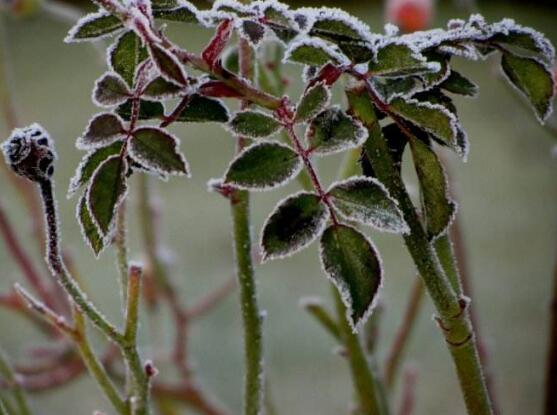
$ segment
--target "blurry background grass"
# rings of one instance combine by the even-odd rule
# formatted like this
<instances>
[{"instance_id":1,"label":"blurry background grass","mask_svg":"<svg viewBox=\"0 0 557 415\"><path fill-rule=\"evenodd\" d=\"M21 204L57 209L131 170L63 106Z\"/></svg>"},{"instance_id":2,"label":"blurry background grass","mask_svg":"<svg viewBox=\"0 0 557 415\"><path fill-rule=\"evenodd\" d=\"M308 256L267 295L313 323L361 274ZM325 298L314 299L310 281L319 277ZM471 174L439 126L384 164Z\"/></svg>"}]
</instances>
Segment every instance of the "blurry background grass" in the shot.
<instances>
[{"instance_id":1,"label":"blurry background grass","mask_svg":"<svg viewBox=\"0 0 557 415\"><path fill-rule=\"evenodd\" d=\"M552 269L557 241L557 160L551 157L552 137L542 129L500 77L494 65L482 63L458 63L461 70L478 82L482 90L477 100L458 99L458 107L472 145L468 163L450 159L460 203L459 214L464 228L475 292L473 300L481 319L481 329L490 349L497 390L505 415L540 413ZM67 184L82 154L74 148L74 142L95 110L89 97L92 84L105 69L94 49L85 45L66 45L62 41L68 26L43 18L20 21L5 19L14 71L12 84L23 123L38 121L52 133L61 159L56 173L64 243L72 252L92 297L115 321L119 314L118 291L113 253L106 252L96 261L82 241L74 215L75 200L67 201L64 196ZM295 257L257 267L261 305L268 311L265 336L268 376L280 415L345 414L352 393L346 364L333 351L335 344L297 305L302 295L322 295L328 302L329 286L320 268L315 245ZM189 303L229 277L232 272L229 206L225 200L206 191L207 179L221 175L233 151L233 140L220 126L187 124L174 127L193 171L193 179L175 179L158 185L162 211L162 235L182 298ZM191 328L192 358L201 381L237 414L241 406L242 361L239 308L234 293L210 315ZM408 359L419 371L416 415L463 414L464 410L451 363L440 334L431 319L433 311L428 302L408 350ZM401 316L414 273L414 269L400 237L372 233L384 259L386 278L382 294L384 309L378 355L383 359ZM85 376L65 389L32 398L37 414L90 414L93 409L108 410L102 396ZM553 42L557 42L556 9L504 3L489 3L481 7L489 21L510 16L545 33ZM20 319L0 309L0 343L14 358L25 360L27 346L44 344L44 340ZM170 344L170 323L163 312L155 325L145 316L141 327L145 356L165 352L163 345ZM1 199L30 250L35 249L28 234L30 219L24 216L20 201L4 177L0 177ZM253 195L254 235L257 239L262 222L278 200L296 189L295 183L279 191ZM363 1L342 5L380 31L383 14L378 3ZM210 33L196 28L171 26L174 39L193 50L199 50ZM12 261L0 245L0 289L5 290L20 277ZM323 160L320 171L327 180L332 180L338 168L339 158ZM140 259L136 216L130 216L132 257ZM444 25L449 17L466 16L446 5L437 14L436 25ZM298 92L300 85L294 70L292 90ZM130 208L135 210L134 197L137 192L132 190ZM5 125L0 124L1 134L7 134Z\"/></svg>"}]
</instances>

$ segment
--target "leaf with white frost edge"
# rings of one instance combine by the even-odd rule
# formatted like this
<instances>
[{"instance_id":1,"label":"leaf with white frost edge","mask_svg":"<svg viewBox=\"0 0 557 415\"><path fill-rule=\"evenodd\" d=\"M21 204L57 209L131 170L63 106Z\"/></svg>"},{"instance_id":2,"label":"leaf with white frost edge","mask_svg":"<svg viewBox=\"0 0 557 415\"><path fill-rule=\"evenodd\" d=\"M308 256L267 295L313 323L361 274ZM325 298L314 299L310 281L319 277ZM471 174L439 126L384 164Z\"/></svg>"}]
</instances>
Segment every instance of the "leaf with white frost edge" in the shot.
<instances>
[{"instance_id":1,"label":"leaf with white frost edge","mask_svg":"<svg viewBox=\"0 0 557 415\"><path fill-rule=\"evenodd\" d=\"M350 60L334 47L321 39L315 38L302 38L292 42L285 52L284 55L283 61L296 63L304 65L317 66L321 66L329 62L336 64L348 64Z\"/></svg>"},{"instance_id":2,"label":"leaf with white frost edge","mask_svg":"<svg viewBox=\"0 0 557 415\"><path fill-rule=\"evenodd\" d=\"M392 77L401 77L419 74L426 72L439 72L442 66L437 62L428 62L425 57L408 45L403 43L392 42L379 46L376 57L369 64L369 69L375 76Z\"/></svg>"},{"instance_id":3,"label":"leaf with white frost edge","mask_svg":"<svg viewBox=\"0 0 557 415\"><path fill-rule=\"evenodd\" d=\"M355 221L365 225L374 227L378 230L395 233L408 233L409 229L395 200L391 197L383 184L376 179L368 177L354 177L340 182L334 183L328 191L329 198L334 207L345 219Z\"/></svg>"},{"instance_id":4,"label":"leaf with white frost edge","mask_svg":"<svg viewBox=\"0 0 557 415\"><path fill-rule=\"evenodd\" d=\"M422 202L424 209L424 215L427 232L430 239L435 239L446 233L456 214L457 207L455 202L450 198L448 180L442 164L433 150L426 144L418 139L411 139L410 143L416 171L420 185Z\"/></svg>"},{"instance_id":5,"label":"leaf with white frost edge","mask_svg":"<svg viewBox=\"0 0 557 415\"><path fill-rule=\"evenodd\" d=\"M354 332L358 332L362 326L372 313L378 298L378 293L381 288L383 279L383 269L381 260L373 243L365 236L354 228L346 225L332 225L322 234L320 246L320 254L321 262L326 274L338 290L347 309L346 317Z\"/></svg>"},{"instance_id":6,"label":"leaf with white frost edge","mask_svg":"<svg viewBox=\"0 0 557 415\"><path fill-rule=\"evenodd\" d=\"M160 101L166 100L178 97L184 92L184 88L177 85L173 82L168 81L162 77L157 77L150 81L147 85L143 91L142 97L149 100Z\"/></svg>"},{"instance_id":7,"label":"leaf with white frost edge","mask_svg":"<svg viewBox=\"0 0 557 415\"><path fill-rule=\"evenodd\" d=\"M285 184L298 175L302 168L303 164L301 157L287 145L274 141L267 141L260 143L256 143L244 149L230 164L224 177L224 183L245 190L271 190Z\"/></svg>"},{"instance_id":8,"label":"leaf with white frost edge","mask_svg":"<svg viewBox=\"0 0 557 415\"><path fill-rule=\"evenodd\" d=\"M185 86L188 84L186 72L181 64L175 56L175 55L169 52L164 48L155 44L151 44L149 48L149 52L154 62L162 77L181 86Z\"/></svg>"},{"instance_id":9,"label":"leaf with white frost edge","mask_svg":"<svg viewBox=\"0 0 557 415\"><path fill-rule=\"evenodd\" d=\"M99 231L104 237L108 241L114 228L115 219L117 210L121 202L125 199L128 189L126 177L126 173L128 169L126 161L118 156L112 156L101 163L94 173L86 193L88 209L93 220Z\"/></svg>"},{"instance_id":10,"label":"leaf with white frost edge","mask_svg":"<svg viewBox=\"0 0 557 415\"><path fill-rule=\"evenodd\" d=\"M251 19L245 19L236 21L236 27L241 36L249 42L253 47L257 47L265 37L265 27L257 22Z\"/></svg>"},{"instance_id":11,"label":"leaf with white frost edge","mask_svg":"<svg viewBox=\"0 0 557 415\"><path fill-rule=\"evenodd\" d=\"M243 111L235 114L234 118L229 122L229 126L233 132L237 135L253 138L262 138L270 136L277 132L281 128L281 124L271 116L259 111Z\"/></svg>"},{"instance_id":12,"label":"leaf with white frost edge","mask_svg":"<svg viewBox=\"0 0 557 415\"><path fill-rule=\"evenodd\" d=\"M119 74L127 83L131 87L133 86L136 70L141 62L148 58L148 53L146 48L142 45L142 41L136 33L132 31L129 31L119 36L115 43L108 48L107 53L108 58L107 59L113 71Z\"/></svg>"},{"instance_id":13,"label":"leaf with white frost edge","mask_svg":"<svg viewBox=\"0 0 557 415\"><path fill-rule=\"evenodd\" d=\"M189 101L177 119L177 121L184 122L216 122L223 123L228 122L230 118L230 114L227 108L222 101L218 99L205 97L197 94L194 94L189 97Z\"/></svg>"},{"instance_id":14,"label":"leaf with white frost edge","mask_svg":"<svg viewBox=\"0 0 557 415\"><path fill-rule=\"evenodd\" d=\"M368 134L367 129L357 120L347 114L338 107L333 107L323 111L311 121L306 131L306 139L313 154L322 155L326 155L341 152L348 149L357 147L363 144L367 138Z\"/></svg>"},{"instance_id":15,"label":"leaf with white frost edge","mask_svg":"<svg viewBox=\"0 0 557 415\"><path fill-rule=\"evenodd\" d=\"M83 135L79 137L76 143L76 147L79 149L86 149L84 150L94 149L112 144L114 142L123 138L125 134L125 129L123 121L120 117L112 113L102 113L94 116L89 122Z\"/></svg>"},{"instance_id":16,"label":"leaf with white frost edge","mask_svg":"<svg viewBox=\"0 0 557 415\"><path fill-rule=\"evenodd\" d=\"M92 97L95 104L101 107L106 107L110 108L122 104L131 97L131 93L125 81L117 74L113 72L107 72L97 80L94 87Z\"/></svg>"},{"instance_id":17,"label":"leaf with white frost edge","mask_svg":"<svg viewBox=\"0 0 557 415\"><path fill-rule=\"evenodd\" d=\"M163 175L182 175L189 176L189 169L186 161L179 149L179 139L162 129L154 127L142 127L135 130L129 143L129 154L131 158L150 169Z\"/></svg>"},{"instance_id":18,"label":"leaf with white frost edge","mask_svg":"<svg viewBox=\"0 0 557 415\"><path fill-rule=\"evenodd\" d=\"M474 83L467 78L461 75L458 71L451 70L449 77L440 84L439 87L451 93L473 98L477 96L479 92L479 87Z\"/></svg>"},{"instance_id":19,"label":"leaf with white frost edge","mask_svg":"<svg viewBox=\"0 0 557 415\"><path fill-rule=\"evenodd\" d=\"M100 234L98 228L93 221L91 217L91 214L88 208L86 198L86 193L80 199L76 207L76 213L82 236L86 243L93 251L97 258L105 247L104 240Z\"/></svg>"},{"instance_id":20,"label":"leaf with white frost edge","mask_svg":"<svg viewBox=\"0 0 557 415\"><path fill-rule=\"evenodd\" d=\"M300 100L296 108L295 121L298 122L306 122L318 114L327 106L330 101L331 95L330 90L322 83L318 83L306 91Z\"/></svg>"},{"instance_id":21,"label":"leaf with white frost edge","mask_svg":"<svg viewBox=\"0 0 557 415\"><path fill-rule=\"evenodd\" d=\"M101 11L89 14L81 18L70 30L63 42L72 43L88 41L96 41L112 35L116 32L124 28L124 26L120 19L104 11Z\"/></svg>"},{"instance_id":22,"label":"leaf with white frost edge","mask_svg":"<svg viewBox=\"0 0 557 415\"><path fill-rule=\"evenodd\" d=\"M515 86L521 94L527 98L535 113L539 121L543 124L552 112L552 102L555 95L555 80L553 72L541 61L535 58L529 58L517 56L507 53L503 53L501 62L501 66L504 74L511 85Z\"/></svg>"},{"instance_id":23,"label":"leaf with white frost edge","mask_svg":"<svg viewBox=\"0 0 557 415\"><path fill-rule=\"evenodd\" d=\"M84 156L78 166L74 175L71 180L67 194L68 199L74 195L80 187L86 184L91 178L99 165L109 157L120 154L123 143L121 142L116 142L111 145L90 151Z\"/></svg>"},{"instance_id":24,"label":"leaf with white frost edge","mask_svg":"<svg viewBox=\"0 0 557 415\"><path fill-rule=\"evenodd\" d=\"M319 237L322 233L330 216L329 209L317 194L306 192L299 192L279 202L264 224L262 229L260 245L263 253L263 261L290 256L306 247Z\"/></svg>"}]
</instances>

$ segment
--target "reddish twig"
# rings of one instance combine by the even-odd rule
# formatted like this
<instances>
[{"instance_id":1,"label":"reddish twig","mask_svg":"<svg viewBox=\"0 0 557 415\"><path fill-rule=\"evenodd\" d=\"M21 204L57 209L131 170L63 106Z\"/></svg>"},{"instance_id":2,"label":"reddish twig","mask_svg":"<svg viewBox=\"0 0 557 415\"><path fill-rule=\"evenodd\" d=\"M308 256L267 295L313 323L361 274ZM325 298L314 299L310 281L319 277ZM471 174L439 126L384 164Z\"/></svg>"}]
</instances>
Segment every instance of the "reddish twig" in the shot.
<instances>
[{"instance_id":1,"label":"reddish twig","mask_svg":"<svg viewBox=\"0 0 557 415\"><path fill-rule=\"evenodd\" d=\"M416 369L412 367L409 367L404 370L402 397L401 406L398 413L400 415L412 415L414 411L415 407L415 390L417 377L417 373Z\"/></svg>"}]
</instances>

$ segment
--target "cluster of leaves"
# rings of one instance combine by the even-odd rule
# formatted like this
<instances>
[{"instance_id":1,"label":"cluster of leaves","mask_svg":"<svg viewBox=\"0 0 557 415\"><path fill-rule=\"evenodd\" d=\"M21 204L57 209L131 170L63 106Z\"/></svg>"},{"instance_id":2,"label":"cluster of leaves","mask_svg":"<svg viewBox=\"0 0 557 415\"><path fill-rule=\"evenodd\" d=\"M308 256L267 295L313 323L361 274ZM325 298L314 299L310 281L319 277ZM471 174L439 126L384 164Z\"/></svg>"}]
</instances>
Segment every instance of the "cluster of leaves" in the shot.
<instances>
[{"instance_id":1,"label":"cluster of leaves","mask_svg":"<svg viewBox=\"0 0 557 415\"><path fill-rule=\"evenodd\" d=\"M368 137L368 129L381 129L390 147L393 160L400 166L405 148L410 147L420 184L424 224L431 240L445 233L456 211L455 203L450 199L443 167L434 150L435 145L450 148L465 159L469 145L450 94L474 97L479 87L451 67L452 57L479 60L501 51L501 68L508 79L529 101L542 122L550 113L555 81L549 68L555 58L552 46L541 34L507 19L490 25L476 14L467 21L451 20L446 28L399 36L395 27L387 26L384 33L372 33L368 26L339 9L291 8L275 0L255 1L248 6L232 0L217 0L210 10L199 10L184 0L131 0L122 4L115 0L102 0L100 11L81 19L66 38L70 43L119 35L108 51L110 70L97 81L93 94L94 102L111 110L94 116L77 145L88 151L70 185L70 194L84 187L77 214L88 242L97 254L111 238L116 209L126 195L128 177L137 170L165 178L174 174L190 174L178 147L178 139L164 129L173 122L221 122L235 135L252 143L233 159L223 178L213 185L219 189L270 190L283 185L306 168L315 189L295 194L278 203L262 229L261 246L265 260L292 255L320 238L322 264L328 276L339 289L349 311L349 319L356 330L371 311L382 280L381 262L374 245L356 226L366 224L382 231L404 233L410 231L396 202L376 178L372 166L362 157L363 176L351 177L324 190L313 164L313 156L323 156L361 147ZM302 65L306 88L298 102L271 96L238 75L237 53L224 54L234 32L258 51L267 42L279 43L284 50L283 61ZM156 23L157 19L196 24L216 30L200 57L172 43ZM362 88L350 101L353 108L361 100L372 106L379 118L363 126L352 107L345 110L330 103L331 89L342 75ZM219 98L238 98L272 111L266 112L249 108L231 116ZM205 73L195 76L186 74L188 65ZM270 138L281 130L288 139L281 141ZM174 103L174 109L167 113L162 102Z\"/></svg>"}]
</instances>

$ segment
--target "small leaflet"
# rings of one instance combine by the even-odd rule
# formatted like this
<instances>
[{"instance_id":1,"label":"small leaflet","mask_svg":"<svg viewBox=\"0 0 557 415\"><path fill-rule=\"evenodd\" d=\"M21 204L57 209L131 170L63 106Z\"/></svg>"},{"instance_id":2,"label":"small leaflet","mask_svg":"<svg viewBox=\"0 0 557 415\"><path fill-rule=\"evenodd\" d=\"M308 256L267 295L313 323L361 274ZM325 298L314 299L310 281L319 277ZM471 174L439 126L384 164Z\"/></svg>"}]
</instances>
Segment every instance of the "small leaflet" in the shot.
<instances>
[{"instance_id":1,"label":"small leaflet","mask_svg":"<svg viewBox=\"0 0 557 415\"><path fill-rule=\"evenodd\" d=\"M238 112L230 122L229 126L233 132L237 135L254 138L262 138L270 136L277 132L281 128L281 124L271 116L259 111L245 111L241 112Z\"/></svg>"},{"instance_id":2,"label":"small leaflet","mask_svg":"<svg viewBox=\"0 0 557 415\"><path fill-rule=\"evenodd\" d=\"M301 38L292 42L285 52L283 60L285 62L292 62L312 66L322 66L329 62L342 65L349 64L349 60L337 49L323 40L315 38Z\"/></svg>"},{"instance_id":3,"label":"small leaflet","mask_svg":"<svg viewBox=\"0 0 557 415\"><path fill-rule=\"evenodd\" d=\"M120 19L104 11L101 11L89 14L80 19L70 31L64 40L67 43L73 43L85 41L99 40L112 35L123 28L124 26Z\"/></svg>"},{"instance_id":4,"label":"small leaflet","mask_svg":"<svg viewBox=\"0 0 557 415\"><path fill-rule=\"evenodd\" d=\"M115 141L123 138L125 134L125 128L122 119L118 116L112 113L102 113L94 116L89 122L83 135L77 140L76 147L79 149L92 149L106 146L113 143Z\"/></svg>"},{"instance_id":5,"label":"small leaflet","mask_svg":"<svg viewBox=\"0 0 557 415\"><path fill-rule=\"evenodd\" d=\"M305 122L309 120L325 109L325 107L329 104L331 96L330 90L322 83L317 83L306 91L299 102L296 110L295 119L296 122Z\"/></svg>"},{"instance_id":6,"label":"small leaflet","mask_svg":"<svg viewBox=\"0 0 557 415\"><path fill-rule=\"evenodd\" d=\"M128 88L125 81L117 74L112 72L106 72L102 77L97 80L93 90L93 99L94 103L101 107L111 107L122 104L131 97L131 93Z\"/></svg>"}]
</instances>

